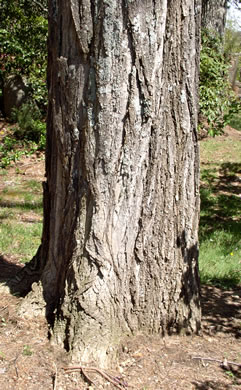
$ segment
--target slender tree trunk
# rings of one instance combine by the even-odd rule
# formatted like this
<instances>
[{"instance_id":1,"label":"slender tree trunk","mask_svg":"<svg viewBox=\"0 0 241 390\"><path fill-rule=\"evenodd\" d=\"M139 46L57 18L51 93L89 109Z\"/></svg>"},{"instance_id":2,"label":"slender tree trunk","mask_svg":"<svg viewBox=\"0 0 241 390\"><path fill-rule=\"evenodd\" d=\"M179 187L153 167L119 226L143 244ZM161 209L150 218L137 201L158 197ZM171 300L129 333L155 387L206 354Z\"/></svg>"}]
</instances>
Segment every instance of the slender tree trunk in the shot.
<instances>
[{"instance_id":1,"label":"slender tree trunk","mask_svg":"<svg viewBox=\"0 0 241 390\"><path fill-rule=\"evenodd\" d=\"M228 5L228 0L202 0L202 27L207 29L212 30L219 34L222 38L223 37L225 28L226 20Z\"/></svg>"},{"instance_id":2,"label":"slender tree trunk","mask_svg":"<svg viewBox=\"0 0 241 390\"><path fill-rule=\"evenodd\" d=\"M240 61L240 57L241 57L239 53L237 54L235 54L231 57L233 57L231 61L231 65L229 69L229 81L231 85L233 90L235 91L236 87L236 83L238 74Z\"/></svg>"},{"instance_id":3,"label":"slender tree trunk","mask_svg":"<svg viewBox=\"0 0 241 390\"><path fill-rule=\"evenodd\" d=\"M199 153L196 129L197 125L197 89L199 56L200 2L190 0L124 1L114 0L49 0L49 105L46 168L47 179L44 196L44 233L37 263L42 271L41 282L48 318L52 322L54 339L84 361L97 358L103 364L108 361L111 349L118 343L122 335L141 331L167 333L178 332L183 329L187 332L197 332L200 326L199 280L198 275L199 165Z\"/></svg>"}]
</instances>

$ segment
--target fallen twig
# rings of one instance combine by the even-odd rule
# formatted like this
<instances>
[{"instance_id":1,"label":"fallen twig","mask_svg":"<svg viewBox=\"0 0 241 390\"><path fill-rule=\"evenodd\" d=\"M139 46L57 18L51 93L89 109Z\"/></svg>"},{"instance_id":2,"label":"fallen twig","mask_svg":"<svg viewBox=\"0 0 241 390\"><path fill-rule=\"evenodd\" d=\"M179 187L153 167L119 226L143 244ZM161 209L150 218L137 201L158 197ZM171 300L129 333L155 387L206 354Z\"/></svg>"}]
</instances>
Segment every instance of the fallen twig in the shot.
<instances>
[{"instance_id":1,"label":"fallen twig","mask_svg":"<svg viewBox=\"0 0 241 390\"><path fill-rule=\"evenodd\" d=\"M86 373L83 367L81 367L81 370L82 374L90 385L93 384L95 383L91 380L91 379Z\"/></svg>"},{"instance_id":2,"label":"fallen twig","mask_svg":"<svg viewBox=\"0 0 241 390\"><path fill-rule=\"evenodd\" d=\"M9 364L8 368L6 369L6 373L10 368L10 366L14 365L15 370L17 379L19 377L18 372L17 364L16 363L21 353L20 351L17 355L16 353L16 357L12 359L8 362Z\"/></svg>"},{"instance_id":3,"label":"fallen twig","mask_svg":"<svg viewBox=\"0 0 241 390\"><path fill-rule=\"evenodd\" d=\"M114 377L100 369L96 367L87 367L77 366L73 366L71 367L64 367L63 369L68 372L75 371L80 371L86 378L90 383L94 383L93 382L86 374L86 372L96 372L108 381L121 390L123 390L123 388L127 387L127 384L120 379Z\"/></svg>"},{"instance_id":4,"label":"fallen twig","mask_svg":"<svg viewBox=\"0 0 241 390\"><path fill-rule=\"evenodd\" d=\"M224 367L226 367L230 365L232 366L233 365L237 366L241 368L241 364L239 363L232 362L230 361L225 360L227 359L221 360L213 358L197 356L191 358L193 359L197 359L209 361L213 361L219 363Z\"/></svg>"}]
</instances>

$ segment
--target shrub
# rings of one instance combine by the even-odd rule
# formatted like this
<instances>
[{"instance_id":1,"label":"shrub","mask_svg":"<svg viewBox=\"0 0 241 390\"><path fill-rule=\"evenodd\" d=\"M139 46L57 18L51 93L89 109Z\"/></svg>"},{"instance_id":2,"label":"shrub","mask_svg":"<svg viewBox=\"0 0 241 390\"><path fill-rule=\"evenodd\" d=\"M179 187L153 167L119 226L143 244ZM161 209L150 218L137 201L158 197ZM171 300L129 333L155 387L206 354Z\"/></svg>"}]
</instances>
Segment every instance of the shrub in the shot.
<instances>
[{"instance_id":1,"label":"shrub","mask_svg":"<svg viewBox=\"0 0 241 390\"><path fill-rule=\"evenodd\" d=\"M1 44L0 57L1 61L0 74L0 78L2 81L11 74L19 74L26 76L33 100L36 102L43 115L46 113L47 101L46 74L47 52L46 44L48 27L46 5L47 1L35 2L28 0L2 0L0 7L0 38Z\"/></svg>"},{"instance_id":2,"label":"shrub","mask_svg":"<svg viewBox=\"0 0 241 390\"><path fill-rule=\"evenodd\" d=\"M232 92L228 79L228 65L225 61L223 53L223 44L220 38L216 33L206 29L202 34L202 45L200 63L200 86L199 90L200 98L200 109L201 117L204 118L208 125L209 134L214 136L221 133L224 127L229 121L232 115L240 110L240 104ZM201 129L203 125L201 121L200 125Z\"/></svg>"},{"instance_id":3,"label":"shrub","mask_svg":"<svg viewBox=\"0 0 241 390\"><path fill-rule=\"evenodd\" d=\"M27 102L20 107L20 109L15 109L13 113L14 120L17 124L14 134L15 134L16 138L37 143L40 149L44 149L45 145L45 141L46 125L44 121L43 123L41 112L37 105L31 102Z\"/></svg>"}]
</instances>

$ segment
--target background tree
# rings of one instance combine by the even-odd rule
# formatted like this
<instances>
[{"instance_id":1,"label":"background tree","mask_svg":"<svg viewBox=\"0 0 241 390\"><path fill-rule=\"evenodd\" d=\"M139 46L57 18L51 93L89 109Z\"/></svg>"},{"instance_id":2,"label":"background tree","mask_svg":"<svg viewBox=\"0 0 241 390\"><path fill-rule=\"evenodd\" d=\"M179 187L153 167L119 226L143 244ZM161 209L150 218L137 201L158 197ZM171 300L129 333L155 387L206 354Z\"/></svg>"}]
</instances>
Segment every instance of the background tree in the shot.
<instances>
[{"instance_id":1,"label":"background tree","mask_svg":"<svg viewBox=\"0 0 241 390\"><path fill-rule=\"evenodd\" d=\"M1 140L0 153L0 166L5 167L13 161L15 161L25 152L32 152L37 150L44 150L46 141L47 88L46 83L47 49L47 34L48 30L47 13L47 0L42 1L32 0L2 0L0 4L0 58L1 62L0 69L0 113L4 116L6 120L15 122L17 124L11 132Z\"/></svg>"},{"instance_id":2,"label":"background tree","mask_svg":"<svg viewBox=\"0 0 241 390\"><path fill-rule=\"evenodd\" d=\"M211 30L216 32L222 37L224 34L228 5L228 0L202 0L202 28L204 29Z\"/></svg>"},{"instance_id":3,"label":"background tree","mask_svg":"<svg viewBox=\"0 0 241 390\"><path fill-rule=\"evenodd\" d=\"M32 0L3 0L0 4L0 53L1 65L0 70L1 90L5 80L9 75L16 74L26 77L28 87L31 91L31 99L35 101L43 114L46 114L47 99L46 74L47 46L46 47L48 26L47 19L47 0L42 1Z\"/></svg>"},{"instance_id":4,"label":"background tree","mask_svg":"<svg viewBox=\"0 0 241 390\"><path fill-rule=\"evenodd\" d=\"M221 133L228 122L233 112L237 110L237 104L234 96L232 93L228 77L228 73L229 63L224 55L223 46L223 42L219 35L211 30L204 30L202 33L202 45L200 67L200 84L199 88L200 96L200 129L206 128L208 130L209 134L213 136Z\"/></svg>"},{"instance_id":5,"label":"background tree","mask_svg":"<svg viewBox=\"0 0 241 390\"><path fill-rule=\"evenodd\" d=\"M28 310L31 302L42 304L57 342L83 361L98 359L103 365L111 355L111 349L117 345L122 335L141 331L167 333L184 331L197 332L200 327L199 281L197 262L198 255L199 179L199 153L197 137L197 90L198 80L200 17L200 1L127 1L71 0L49 1L49 57L48 68L49 100L46 161L47 180L44 186L44 224L42 242L37 254L12 283L12 289L27 293L33 281L40 281L24 301L23 310Z\"/></svg>"},{"instance_id":6,"label":"background tree","mask_svg":"<svg viewBox=\"0 0 241 390\"><path fill-rule=\"evenodd\" d=\"M240 104L236 99L230 87L229 76L230 58L227 54L227 48L228 44L227 35L227 29L224 37L228 7L231 2L227 1L202 0L202 45L200 67L200 128L207 130L210 135L220 134L232 118L234 114L240 110Z\"/></svg>"},{"instance_id":7,"label":"background tree","mask_svg":"<svg viewBox=\"0 0 241 390\"><path fill-rule=\"evenodd\" d=\"M236 19L228 19L225 34L224 51L225 57L231 65L229 69L229 80L232 86L233 90L235 90L237 80L240 81L240 68L241 46L241 32L239 28L237 28L238 25Z\"/></svg>"}]
</instances>

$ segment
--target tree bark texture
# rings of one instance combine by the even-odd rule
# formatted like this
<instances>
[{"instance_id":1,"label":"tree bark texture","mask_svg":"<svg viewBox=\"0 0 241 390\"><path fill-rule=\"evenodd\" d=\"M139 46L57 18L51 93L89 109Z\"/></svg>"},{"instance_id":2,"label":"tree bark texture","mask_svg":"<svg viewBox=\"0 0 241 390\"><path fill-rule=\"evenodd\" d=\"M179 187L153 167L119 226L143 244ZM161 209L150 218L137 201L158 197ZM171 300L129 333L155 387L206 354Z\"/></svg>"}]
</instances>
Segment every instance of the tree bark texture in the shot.
<instances>
[{"instance_id":1,"label":"tree bark texture","mask_svg":"<svg viewBox=\"0 0 241 390\"><path fill-rule=\"evenodd\" d=\"M219 34L219 36L223 37L225 28L226 20L228 5L228 0L202 0L202 28L212 30Z\"/></svg>"},{"instance_id":2,"label":"tree bark texture","mask_svg":"<svg viewBox=\"0 0 241 390\"><path fill-rule=\"evenodd\" d=\"M143 331L162 334L182 331L197 332L200 326L199 280L198 275L199 167L199 153L197 137L197 94L201 8L199 0L136 0L49 0L50 17L48 78L49 82L49 106L47 140L44 228L41 251L41 260L44 267L41 280L48 316L52 322L54 338L83 362L95 359L105 365L112 349L123 335Z\"/></svg>"}]
</instances>

